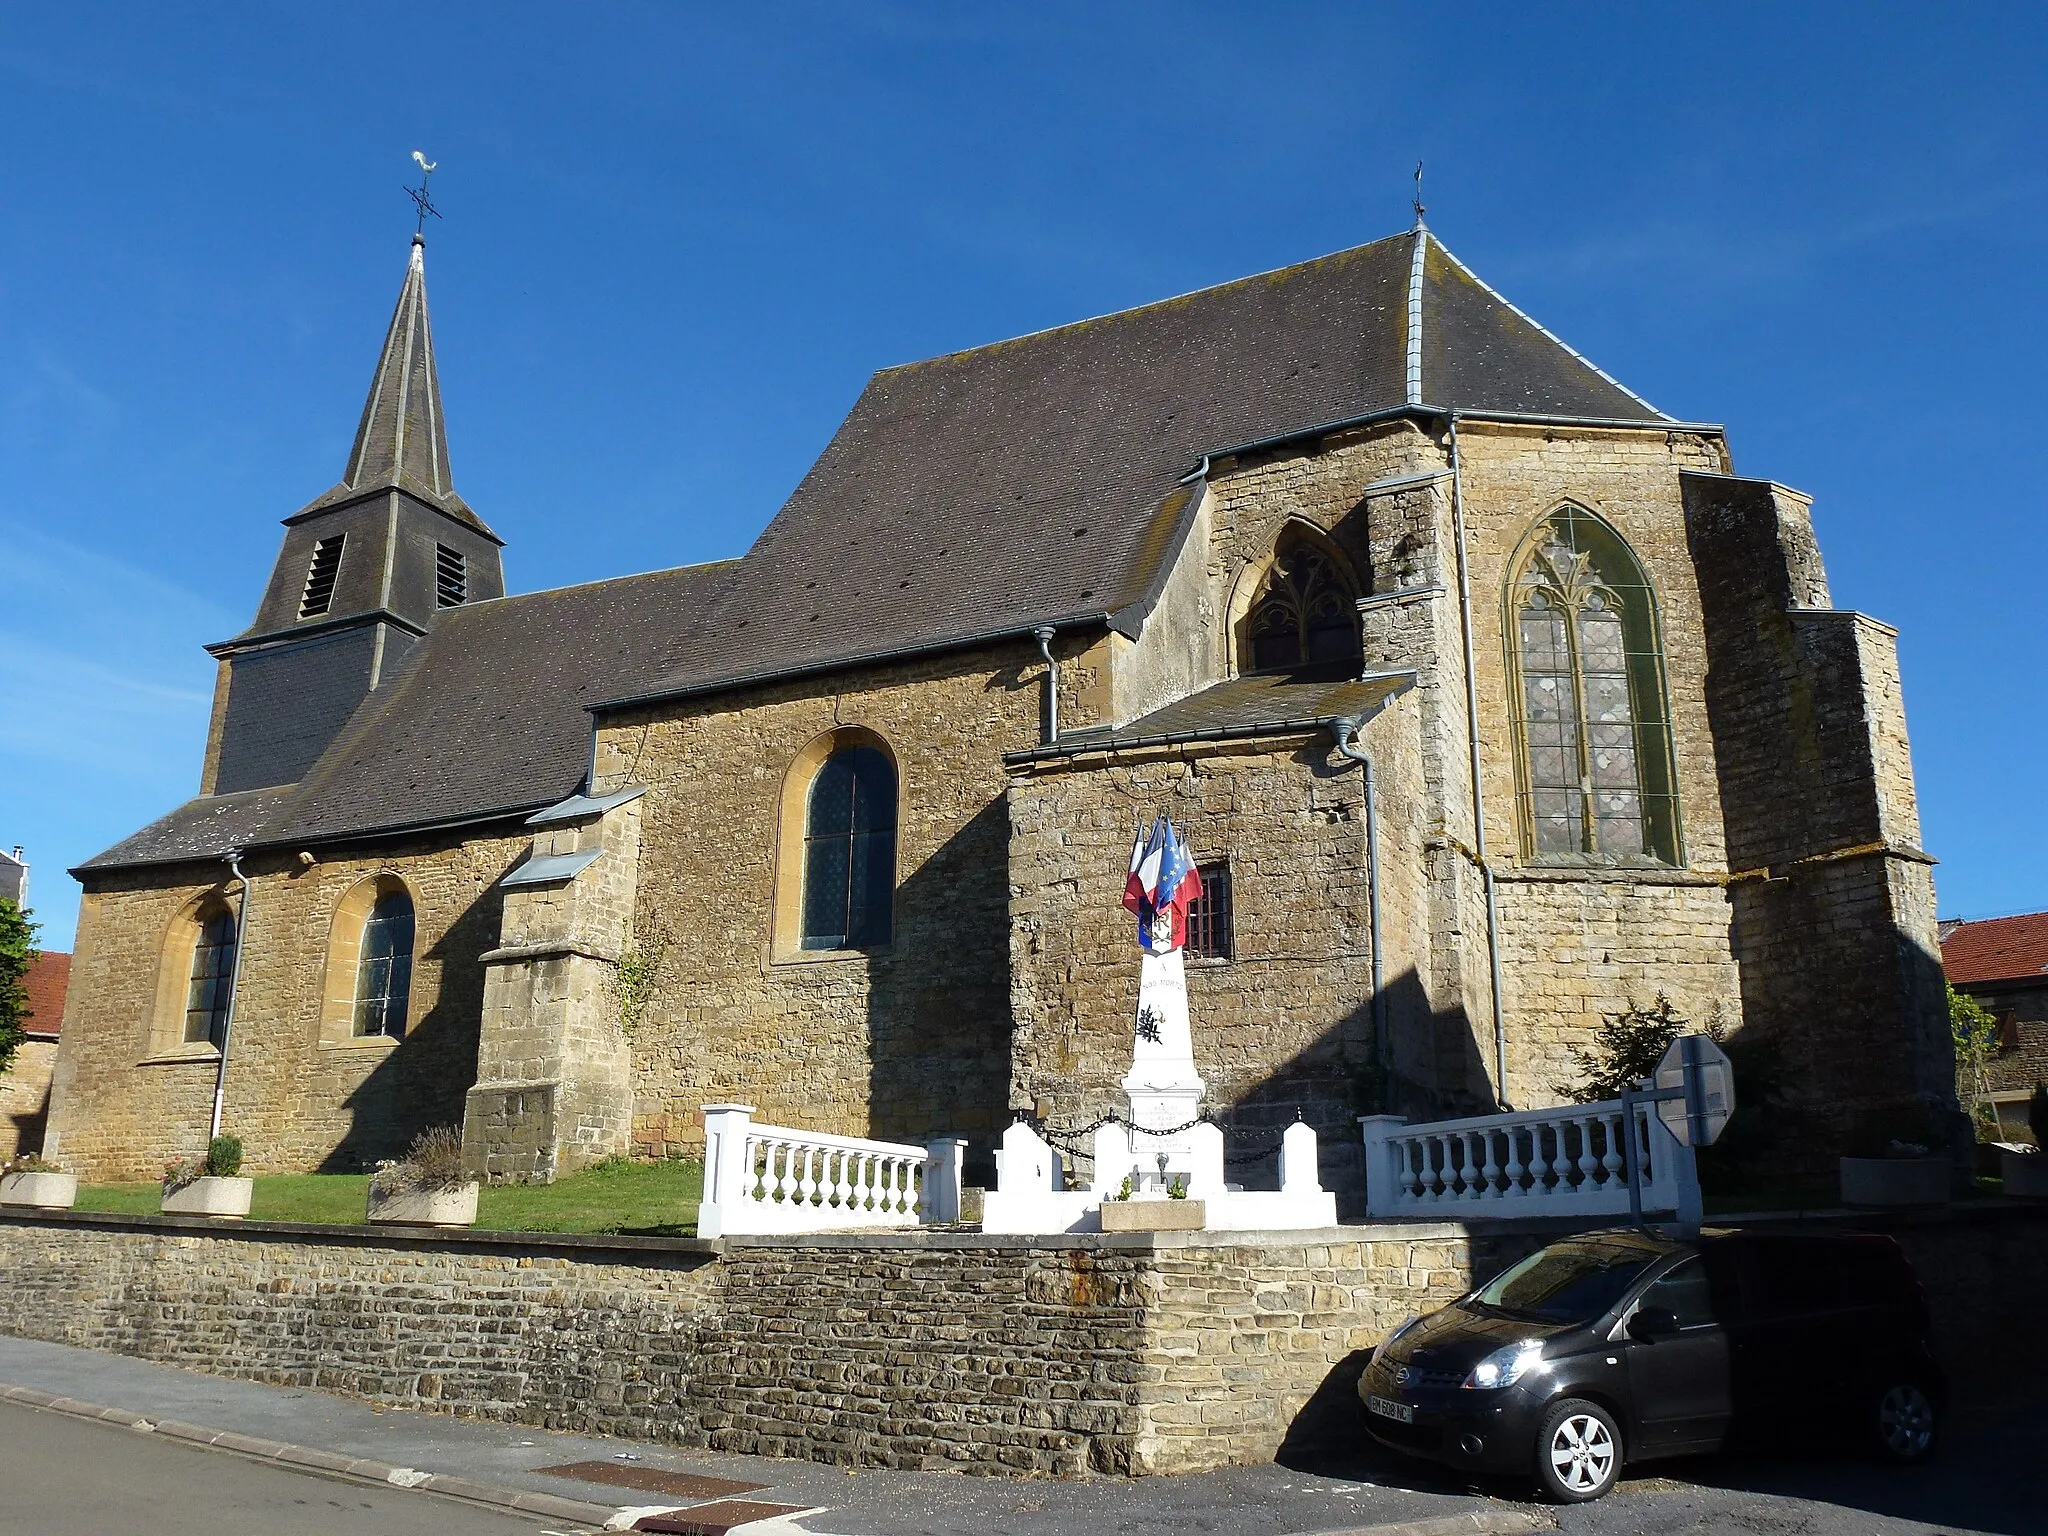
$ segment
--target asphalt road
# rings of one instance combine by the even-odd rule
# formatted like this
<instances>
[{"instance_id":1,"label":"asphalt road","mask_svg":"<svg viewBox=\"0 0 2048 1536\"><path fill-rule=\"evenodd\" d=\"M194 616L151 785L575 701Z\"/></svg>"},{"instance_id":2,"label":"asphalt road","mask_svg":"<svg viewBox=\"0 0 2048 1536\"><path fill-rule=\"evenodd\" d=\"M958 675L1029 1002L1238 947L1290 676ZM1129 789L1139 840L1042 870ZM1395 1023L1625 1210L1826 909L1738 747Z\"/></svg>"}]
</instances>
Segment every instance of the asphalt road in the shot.
<instances>
[{"instance_id":1,"label":"asphalt road","mask_svg":"<svg viewBox=\"0 0 2048 1536\"><path fill-rule=\"evenodd\" d=\"M435 1495L331 1480L128 1430L10 1404L0 1404L0 1532L8 1536L81 1536L131 1532L160 1536L434 1536L537 1536L548 1524L532 1518L513 1518Z\"/></svg>"}]
</instances>

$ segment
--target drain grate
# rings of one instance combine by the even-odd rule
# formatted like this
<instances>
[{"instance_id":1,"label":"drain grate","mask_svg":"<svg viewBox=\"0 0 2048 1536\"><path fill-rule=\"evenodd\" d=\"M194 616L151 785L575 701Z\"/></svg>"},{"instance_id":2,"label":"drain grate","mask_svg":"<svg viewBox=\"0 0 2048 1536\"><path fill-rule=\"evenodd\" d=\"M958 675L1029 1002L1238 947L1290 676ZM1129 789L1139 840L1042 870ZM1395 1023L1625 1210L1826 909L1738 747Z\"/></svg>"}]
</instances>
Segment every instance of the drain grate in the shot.
<instances>
[{"instance_id":1,"label":"drain grate","mask_svg":"<svg viewBox=\"0 0 2048 1536\"><path fill-rule=\"evenodd\" d=\"M658 1468L602 1461L586 1461L533 1469L540 1474L663 1494L679 1499L713 1499L760 1491L769 1485L669 1471Z\"/></svg>"},{"instance_id":2,"label":"drain grate","mask_svg":"<svg viewBox=\"0 0 2048 1536\"><path fill-rule=\"evenodd\" d=\"M644 1517L633 1528L636 1532L659 1533L663 1536L724 1536L735 1528L752 1522L802 1513L806 1507L737 1500L730 1500L667 1514Z\"/></svg>"}]
</instances>

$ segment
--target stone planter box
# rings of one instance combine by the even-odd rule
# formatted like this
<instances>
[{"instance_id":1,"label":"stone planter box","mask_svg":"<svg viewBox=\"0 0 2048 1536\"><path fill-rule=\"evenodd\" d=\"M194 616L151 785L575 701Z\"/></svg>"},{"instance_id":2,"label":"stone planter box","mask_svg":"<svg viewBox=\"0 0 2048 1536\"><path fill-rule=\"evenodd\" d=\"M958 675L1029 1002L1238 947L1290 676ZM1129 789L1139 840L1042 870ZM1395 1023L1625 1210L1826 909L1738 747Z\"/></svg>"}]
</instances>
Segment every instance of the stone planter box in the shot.
<instances>
[{"instance_id":1,"label":"stone planter box","mask_svg":"<svg viewBox=\"0 0 2048 1536\"><path fill-rule=\"evenodd\" d=\"M163 1195L160 1208L163 1214L196 1215L230 1219L244 1218L249 1214L254 1180L247 1177L224 1177L204 1176L176 1191Z\"/></svg>"},{"instance_id":2,"label":"stone planter box","mask_svg":"<svg viewBox=\"0 0 2048 1536\"><path fill-rule=\"evenodd\" d=\"M2007 1151L2002 1154L2002 1175L2005 1194L2010 1197L2048 1199L2048 1152L2018 1153Z\"/></svg>"},{"instance_id":3,"label":"stone planter box","mask_svg":"<svg viewBox=\"0 0 2048 1536\"><path fill-rule=\"evenodd\" d=\"M1100 1207L1101 1227L1104 1232L1199 1231L1204 1229L1206 1221L1205 1201L1192 1199L1139 1198L1130 1200L1105 1200Z\"/></svg>"},{"instance_id":4,"label":"stone planter box","mask_svg":"<svg viewBox=\"0 0 2048 1536\"><path fill-rule=\"evenodd\" d=\"M1946 1205L1950 1200L1954 1166L1946 1157L1910 1158L1866 1158L1842 1157L1839 1162L1841 1194L1846 1205L1866 1207L1906 1207Z\"/></svg>"},{"instance_id":5,"label":"stone planter box","mask_svg":"<svg viewBox=\"0 0 2048 1536\"><path fill-rule=\"evenodd\" d=\"M443 1227L470 1227L477 1218L480 1184L473 1181L454 1189L408 1190L391 1194L380 1193L373 1184L368 1194L367 1221L373 1224L398 1224Z\"/></svg>"},{"instance_id":6,"label":"stone planter box","mask_svg":"<svg viewBox=\"0 0 2048 1536\"><path fill-rule=\"evenodd\" d=\"M69 1209L75 1202L78 1184L76 1176L63 1173L39 1172L25 1172L0 1177L0 1206L56 1210Z\"/></svg>"}]
</instances>

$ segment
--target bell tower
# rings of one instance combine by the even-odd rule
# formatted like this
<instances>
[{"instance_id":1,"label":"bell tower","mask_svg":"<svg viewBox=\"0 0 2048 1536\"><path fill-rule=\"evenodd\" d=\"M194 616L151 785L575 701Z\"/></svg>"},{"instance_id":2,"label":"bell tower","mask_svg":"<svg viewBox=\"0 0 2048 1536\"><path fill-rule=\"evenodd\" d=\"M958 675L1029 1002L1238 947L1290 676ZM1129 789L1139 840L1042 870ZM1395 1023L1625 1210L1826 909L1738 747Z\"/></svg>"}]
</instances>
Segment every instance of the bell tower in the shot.
<instances>
[{"instance_id":1,"label":"bell tower","mask_svg":"<svg viewBox=\"0 0 2048 1536\"><path fill-rule=\"evenodd\" d=\"M404 280L343 477L333 488L284 521L286 536L254 620L244 633L206 647L221 663L201 792L219 794L296 783L313 766L368 694L391 679L440 609L504 595L499 539L454 491L425 289L423 237L415 233Z\"/></svg>"}]
</instances>

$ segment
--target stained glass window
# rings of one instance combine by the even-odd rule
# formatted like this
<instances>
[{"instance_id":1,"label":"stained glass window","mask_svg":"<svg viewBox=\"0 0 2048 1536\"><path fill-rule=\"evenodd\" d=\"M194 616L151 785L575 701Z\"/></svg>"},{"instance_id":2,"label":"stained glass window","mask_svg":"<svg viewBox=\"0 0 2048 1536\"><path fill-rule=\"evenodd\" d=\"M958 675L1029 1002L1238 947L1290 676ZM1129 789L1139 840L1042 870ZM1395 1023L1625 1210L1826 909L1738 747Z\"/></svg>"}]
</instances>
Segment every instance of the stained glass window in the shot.
<instances>
[{"instance_id":1,"label":"stained glass window","mask_svg":"<svg viewBox=\"0 0 2048 1536\"><path fill-rule=\"evenodd\" d=\"M887 754L871 746L851 746L836 751L823 763L810 787L806 825L802 948L809 950L861 949L887 944L891 938L896 836L896 775Z\"/></svg>"},{"instance_id":2,"label":"stained glass window","mask_svg":"<svg viewBox=\"0 0 2048 1536\"><path fill-rule=\"evenodd\" d=\"M1654 592L1633 552L1607 524L1578 508L1565 507L1538 530L1512 584L1510 601L1517 682L1517 723L1521 738L1525 851L1538 860L1676 863L1677 819Z\"/></svg>"},{"instance_id":3,"label":"stained glass window","mask_svg":"<svg viewBox=\"0 0 2048 1536\"><path fill-rule=\"evenodd\" d=\"M1357 660L1361 652L1355 597L1333 557L1311 538L1291 528L1282 534L1273 563L1246 617L1246 635L1251 671L1284 670L1317 663Z\"/></svg>"},{"instance_id":4,"label":"stained glass window","mask_svg":"<svg viewBox=\"0 0 2048 1536\"><path fill-rule=\"evenodd\" d=\"M236 920L231 912L219 908L203 920L193 952L185 1014L184 1040L190 1044L208 1040L218 1049L225 1039L237 944Z\"/></svg>"},{"instance_id":5,"label":"stained glass window","mask_svg":"<svg viewBox=\"0 0 2048 1536\"><path fill-rule=\"evenodd\" d=\"M414 910L412 900L402 891L392 891L378 897L362 930L355 992L354 1033L360 1037L384 1035L396 1038L405 1033L414 942Z\"/></svg>"}]
</instances>

